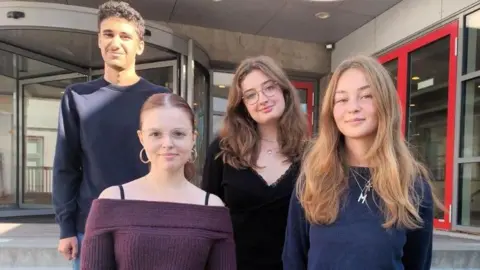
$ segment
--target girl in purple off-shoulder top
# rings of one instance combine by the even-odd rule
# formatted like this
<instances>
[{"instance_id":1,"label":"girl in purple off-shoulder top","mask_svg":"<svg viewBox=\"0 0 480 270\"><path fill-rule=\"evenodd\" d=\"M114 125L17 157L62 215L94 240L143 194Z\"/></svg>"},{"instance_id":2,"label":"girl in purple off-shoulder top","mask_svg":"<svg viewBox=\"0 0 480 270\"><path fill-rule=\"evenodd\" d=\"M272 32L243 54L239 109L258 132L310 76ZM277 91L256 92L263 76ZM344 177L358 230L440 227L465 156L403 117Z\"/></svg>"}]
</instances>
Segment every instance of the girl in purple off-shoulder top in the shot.
<instances>
[{"instance_id":1,"label":"girl in purple off-shoulder top","mask_svg":"<svg viewBox=\"0 0 480 270\"><path fill-rule=\"evenodd\" d=\"M106 270L110 269L129 270L146 270L150 269L173 270L198 270L202 269L221 270L236 270L235 248L232 227L229 211L217 196L208 194L188 181L193 179L195 170L194 163L196 157L195 140L194 114L184 99L174 94L155 94L148 99L143 106L140 115L140 127L138 135L143 148L139 155L143 163L150 163L150 172L145 176L123 185L110 187L104 190L98 199L93 202L87 221L86 230L81 252L81 270Z\"/></svg>"}]
</instances>

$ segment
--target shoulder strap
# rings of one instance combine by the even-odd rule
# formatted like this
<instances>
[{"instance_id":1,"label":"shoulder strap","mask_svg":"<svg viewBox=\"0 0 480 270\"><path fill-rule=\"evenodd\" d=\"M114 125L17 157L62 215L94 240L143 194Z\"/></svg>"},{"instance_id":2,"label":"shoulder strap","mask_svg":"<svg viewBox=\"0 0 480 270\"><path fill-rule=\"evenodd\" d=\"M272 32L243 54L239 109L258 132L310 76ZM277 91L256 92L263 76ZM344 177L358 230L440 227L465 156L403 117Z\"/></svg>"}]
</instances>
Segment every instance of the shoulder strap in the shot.
<instances>
[{"instance_id":1,"label":"shoulder strap","mask_svg":"<svg viewBox=\"0 0 480 270\"><path fill-rule=\"evenodd\" d=\"M208 192L206 192L205 201L205 205L208 205L209 197L210 193Z\"/></svg>"},{"instance_id":2,"label":"shoulder strap","mask_svg":"<svg viewBox=\"0 0 480 270\"><path fill-rule=\"evenodd\" d=\"M125 198L123 185L120 185L118 186L120 190L120 196L121 200L124 200Z\"/></svg>"}]
</instances>

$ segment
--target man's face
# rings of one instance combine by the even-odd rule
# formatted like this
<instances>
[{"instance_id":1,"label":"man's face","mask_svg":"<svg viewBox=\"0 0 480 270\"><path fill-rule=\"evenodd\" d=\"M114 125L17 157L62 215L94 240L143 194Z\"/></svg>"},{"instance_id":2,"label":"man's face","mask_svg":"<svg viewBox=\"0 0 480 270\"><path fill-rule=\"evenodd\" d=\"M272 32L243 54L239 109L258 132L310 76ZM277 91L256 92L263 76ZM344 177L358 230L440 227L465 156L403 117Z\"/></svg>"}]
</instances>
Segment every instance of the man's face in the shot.
<instances>
[{"instance_id":1,"label":"man's face","mask_svg":"<svg viewBox=\"0 0 480 270\"><path fill-rule=\"evenodd\" d=\"M121 18L111 17L104 20L100 23L100 29L98 41L102 56L104 61L108 66L117 70L124 70L133 67L135 63L136 55L140 55L143 53L144 45L144 41L140 39L136 29L136 25L133 23Z\"/></svg>"}]
</instances>

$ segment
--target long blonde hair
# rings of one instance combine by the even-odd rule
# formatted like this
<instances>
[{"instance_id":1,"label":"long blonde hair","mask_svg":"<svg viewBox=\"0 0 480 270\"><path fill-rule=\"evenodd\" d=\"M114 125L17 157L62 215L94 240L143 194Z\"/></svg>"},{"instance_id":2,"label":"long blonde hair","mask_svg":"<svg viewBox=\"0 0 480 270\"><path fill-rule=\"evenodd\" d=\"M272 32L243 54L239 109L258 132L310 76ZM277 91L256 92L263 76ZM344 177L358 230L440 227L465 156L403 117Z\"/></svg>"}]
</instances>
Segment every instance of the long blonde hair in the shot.
<instances>
[{"instance_id":1,"label":"long blonde hair","mask_svg":"<svg viewBox=\"0 0 480 270\"><path fill-rule=\"evenodd\" d=\"M401 128L401 108L395 87L389 73L376 59L366 56L356 56L342 62L335 70L324 96L319 123L319 136L307 152L297 184L297 195L304 209L309 222L320 224L331 224L336 220L341 206L342 197L346 195L348 187L348 173L345 169L346 159L342 150L344 146L344 139L337 127L333 118L334 96L339 78L346 71L353 68L360 70L364 73L371 87L377 111L378 121L378 126L375 138L371 147L365 156L370 166L373 188L381 199L380 207L385 217L383 227L389 228L398 226L411 229L420 227L423 222L419 214L419 207L422 199L417 188L425 186L417 181L424 181L431 187L428 171L411 153L404 139ZM432 194L434 201L438 204L436 197Z\"/></svg>"},{"instance_id":2,"label":"long blonde hair","mask_svg":"<svg viewBox=\"0 0 480 270\"><path fill-rule=\"evenodd\" d=\"M295 162L300 161L303 155L304 147L308 139L308 130L307 117L302 111L298 92L289 80L287 76L280 66L271 58L267 56L258 56L245 59L241 62L236 71L233 80L229 93L226 113L220 133L220 146L221 150L218 156L222 156L223 162L235 168L257 168L256 163L258 156L260 137L257 130L257 124L249 114L242 100L242 90L241 85L246 76L255 70L259 70L281 87L285 102L285 110L278 123L278 132L280 151L291 162Z\"/></svg>"}]
</instances>

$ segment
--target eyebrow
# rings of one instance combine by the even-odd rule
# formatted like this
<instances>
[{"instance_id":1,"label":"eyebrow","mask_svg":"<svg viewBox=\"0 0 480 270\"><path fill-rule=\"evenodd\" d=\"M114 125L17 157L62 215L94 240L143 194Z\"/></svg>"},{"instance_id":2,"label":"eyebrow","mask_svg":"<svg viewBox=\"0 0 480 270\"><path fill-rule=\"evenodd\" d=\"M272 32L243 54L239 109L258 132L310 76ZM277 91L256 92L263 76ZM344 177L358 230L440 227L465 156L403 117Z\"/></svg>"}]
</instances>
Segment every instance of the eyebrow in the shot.
<instances>
[{"instance_id":1,"label":"eyebrow","mask_svg":"<svg viewBox=\"0 0 480 270\"><path fill-rule=\"evenodd\" d=\"M264 86L266 84L274 82L272 79L268 79L270 80L264 81L264 82L260 84L260 86ZM252 90L256 90L253 88L249 88L251 89L247 89L244 91L242 92L246 92Z\"/></svg>"}]
</instances>

